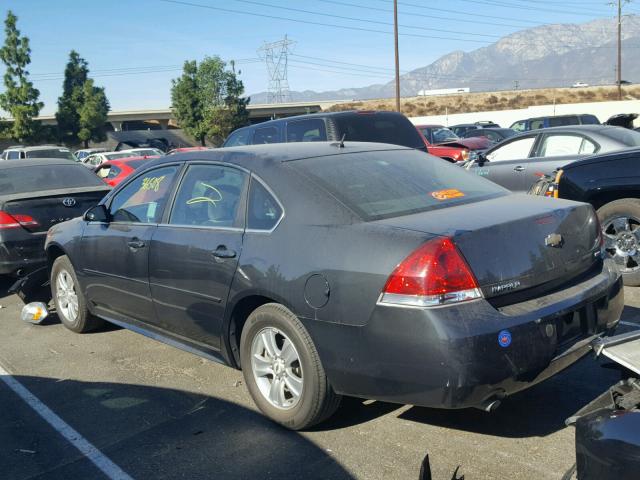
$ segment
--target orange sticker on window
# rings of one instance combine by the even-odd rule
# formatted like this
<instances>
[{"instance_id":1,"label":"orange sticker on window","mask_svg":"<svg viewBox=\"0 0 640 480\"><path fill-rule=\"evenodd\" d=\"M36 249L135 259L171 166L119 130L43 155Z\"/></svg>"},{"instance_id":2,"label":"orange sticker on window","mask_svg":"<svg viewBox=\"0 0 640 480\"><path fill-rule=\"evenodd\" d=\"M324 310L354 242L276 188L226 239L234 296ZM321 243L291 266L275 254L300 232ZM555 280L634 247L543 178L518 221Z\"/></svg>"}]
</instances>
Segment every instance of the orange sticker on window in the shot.
<instances>
[{"instance_id":1,"label":"orange sticker on window","mask_svg":"<svg viewBox=\"0 0 640 480\"><path fill-rule=\"evenodd\" d=\"M447 189L431 192L431 196L438 200L445 200L455 198L464 197L464 193L457 189Z\"/></svg>"}]
</instances>

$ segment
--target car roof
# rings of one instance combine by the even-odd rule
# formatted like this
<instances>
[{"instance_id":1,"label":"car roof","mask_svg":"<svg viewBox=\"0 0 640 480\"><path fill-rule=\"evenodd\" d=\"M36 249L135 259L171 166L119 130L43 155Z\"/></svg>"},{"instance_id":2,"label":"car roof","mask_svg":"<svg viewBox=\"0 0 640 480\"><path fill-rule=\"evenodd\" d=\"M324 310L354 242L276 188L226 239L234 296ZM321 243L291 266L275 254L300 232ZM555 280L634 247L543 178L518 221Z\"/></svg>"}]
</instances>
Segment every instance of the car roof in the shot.
<instances>
[{"instance_id":1,"label":"car roof","mask_svg":"<svg viewBox=\"0 0 640 480\"><path fill-rule=\"evenodd\" d=\"M300 142L265 144L221 148L194 152L177 153L173 155L160 157L148 163L145 168L182 161L217 161L229 163L248 168L258 164L277 164L286 162L326 156L380 151L399 150L414 151L411 148L388 144L365 142L353 142L345 141L342 148L339 142Z\"/></svg>"},{"instance_id":2,"label":"car roof","mask_svg":"<svg viewBox=\"0 0 640 480\"><path fill-rule=\"evenodd\" d=\"M61 149L70 151L67 147L56 145L42 145L40 146L19 147L15 149L17 149L25 151L35 151L42 150Z\"/></svg>"},{"instance_id":3,"label":"car roof","mask_svg":"<svg viewBox=\"0 0 640 480\"><path fill-rule=\"evenodd\" d=\"M331 118L344 116L363 115L395 115L393 116L403 115L399 112L382 110L346 110L348 111L332 112L321 112L309 114L298 115L271 120L243 127L236 130L234 132L245 129L260 128L264 126L268 126L274 124L278 124L286 121L307 119L320 118Z\"/></svg>"},{"instance_id":4,"label":"car roof","mask_svg":"<svg viewBox=\"0 0 640 480\"><path fill-rule=\"evenodd\" d=\"M73 161L69 159L51 158L39 158L35 159L30 159L8 160L0 161L0 170L3 169L23 167L39 166L48 165L46 166L57 165L76 165L81 166L81 164L77 162Z\"/></svg>"}]
</instances>

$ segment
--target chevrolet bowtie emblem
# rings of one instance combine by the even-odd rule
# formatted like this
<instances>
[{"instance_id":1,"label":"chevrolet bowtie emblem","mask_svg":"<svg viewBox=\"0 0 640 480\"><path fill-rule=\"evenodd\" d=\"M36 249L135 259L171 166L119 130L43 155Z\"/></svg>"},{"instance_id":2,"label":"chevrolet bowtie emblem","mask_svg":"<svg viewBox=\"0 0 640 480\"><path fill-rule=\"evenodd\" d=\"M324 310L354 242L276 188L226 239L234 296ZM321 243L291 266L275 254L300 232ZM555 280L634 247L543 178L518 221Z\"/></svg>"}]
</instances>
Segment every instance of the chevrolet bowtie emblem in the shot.
<instances>
[{"instance_id":1,"label":"chevrolet bowtie emblem","mask_svg":"<svg viewBox=\"0 0 640 480\"><path fill-rule=\"evenodd\" d=\"M549 234L545 239L545 246L547 246L555 248L561 248L564 242L562 235L555 233L551 234Z\"/></svg>"}]
</instances>

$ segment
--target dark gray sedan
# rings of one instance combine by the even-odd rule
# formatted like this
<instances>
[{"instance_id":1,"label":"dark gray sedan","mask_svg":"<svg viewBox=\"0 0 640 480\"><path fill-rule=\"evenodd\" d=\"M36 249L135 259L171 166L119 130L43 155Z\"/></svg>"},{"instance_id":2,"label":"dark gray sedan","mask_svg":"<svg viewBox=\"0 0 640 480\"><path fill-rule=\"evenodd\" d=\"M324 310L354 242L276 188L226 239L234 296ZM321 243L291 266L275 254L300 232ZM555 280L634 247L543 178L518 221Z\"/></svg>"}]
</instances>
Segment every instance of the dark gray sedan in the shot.
<instances>
[{"instance_id":1,"label":"dark gray sedan","mask_svg":"<svg viewBox=\"0 0 640 480\"><path fill-rule=\"evenodd\" d=\"M150 162L80 218L51 228L46 246L53 295L59 317L66 327L79 333L95 329L105 320L242 370L248 388L258 407L269 417L293 430L323 421L335 411L342 395L443 408L495 408L503 397L533 385L568 366L588 352L590 341L616 328L624 302L620 277L611 260L603 259L598 222L591 205L508 193L501 187L416 150L382 144L338 142L280 144L230 148L173 155Z\"/></svg>"},{"instance_id":2,"label":"dark gray sedan","mask_svg":"<svg viewBox=\"0 0 640 480\"><path fill-rule=\"evenodd\" d=\"M477 158L471 160L466 166L471 171L515 192L526 192L541 176L549 174L567 164L589 155L640 146L640 133L619 127L596 125L577 125L579 126L558 127L534 130L505 140Z\"/></svg>"}]
</instances>

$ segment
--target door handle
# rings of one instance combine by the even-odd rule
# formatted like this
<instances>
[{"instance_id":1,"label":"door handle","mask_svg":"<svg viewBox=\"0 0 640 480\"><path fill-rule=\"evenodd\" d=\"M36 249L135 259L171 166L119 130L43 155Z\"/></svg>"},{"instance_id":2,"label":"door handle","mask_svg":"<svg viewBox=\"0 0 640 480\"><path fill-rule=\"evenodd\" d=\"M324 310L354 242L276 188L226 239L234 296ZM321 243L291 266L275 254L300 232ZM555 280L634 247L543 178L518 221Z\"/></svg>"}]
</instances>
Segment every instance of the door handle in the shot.
<instances>
[{"instance_id":1,"label":"door handle","mask_svg":"<svg viewBox=\"0 0 640 480\"><path fill-rule=\"evenodd\" d=\"M212 252L212 256L215 258L224 259L228 259L235 258L237 254L236 255L236 251L229 249L228 250L226 246L223 245L219 245L217 249Z\"/></svg>"},{"instance_id":2,"label":"door handle","mask_svg":"<svg viewBox=\"0 0 640 480\"><path fill-rule=\"evenodd\" d=\"M525 170L525 167L521 166L516 166L514 169L514 171L521 172Z\"/></svg>"},{"instance_id":3,"label":"door handle","mask_svg":"<svg viewBox=\"0 0 640 480\"><path fill-rule=\"evenodd\" d=\"M127 241L127 245L132 249L139 249L145 247L145 242L135 238L128 242Z\"/></svg>"}]
</instances>

